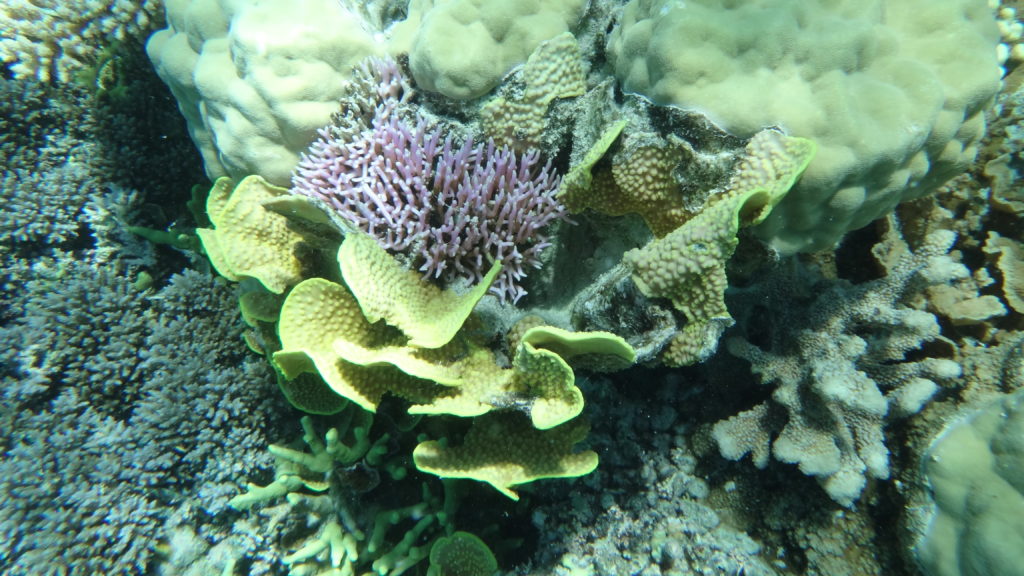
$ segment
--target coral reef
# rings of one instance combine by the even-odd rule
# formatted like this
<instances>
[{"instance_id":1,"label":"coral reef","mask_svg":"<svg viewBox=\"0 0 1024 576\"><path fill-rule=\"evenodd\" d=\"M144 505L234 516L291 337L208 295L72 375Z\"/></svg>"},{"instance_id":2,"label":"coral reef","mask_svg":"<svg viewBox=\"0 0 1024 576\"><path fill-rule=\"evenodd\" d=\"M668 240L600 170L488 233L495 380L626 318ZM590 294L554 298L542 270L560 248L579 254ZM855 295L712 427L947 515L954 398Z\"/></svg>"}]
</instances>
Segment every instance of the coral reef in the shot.
<instances>
[{"instance_id":1,"label":"coral reef","mask_svg":"<svg viewBox=\"0 0 1024 576\"><path fill-rule=\"evenodd\" d=\"M528 268L540 267L538 253L549 245L544 228L563 217L564 209L553 195L560 182L549 163L541 167L539 152L531 150L521 154L491 141L475 144L472 137L461 143L437 129L428 129L426 118L420 117L412 125L393 112L399 101L383 100L364 131L338 139L330 128L320 130L320 137L300 161L293 179L292 192L322 201L352 228L368 233L390 252L404 255L428 278L441 278L447 285L460 281L478 284L494 261L503 267L491 291L514 303L526 294L520 283ZM381 78L397 75L395 64L379 60Z\"/></svg>"},{"instance_id":2,"label":"coral reef","mask_svg":"<svg viewBox=\"0 0 1024 576\"><path fill-rule=\"evenodd\" d=\"M983 111L999 88L1000 70L996 52L999 37L991 9L977 0L905 1L896 6L881 2L799 3L780 1L754 5L707 0L682 4L671 0L631 0L608 39L607 55L624 90L646 95L658 103L699 111L728 132L747 137L764 128L777 125L791 135L815 140L822 150L797 187L757 231L761 237L783 252L820 250L831 246L847 231L857 229L892 210L901 201L926 195L972 163L985 128ZM927 21L919 16L925 9L932 15Z\"/></svg>"},{"instance_id":3,"label":"coral reef","mask_svg":"<svg viewBox=\"0 0 1024 576\"><path fill-rule=\"evenodd\" d=\"M816 477L833 500L850 507L860 496L869 478L884 479L890 477L889 452L885 444L884 428L890 420L917 413L935 393L941 383L960 377L962 368L953 360L938 358L915 359L909 355L941 336L935 315L912 307L912 299L928 286L945 283L966 275L966 269L946 256L956 236L950 232L932 234L913 253L893 229L892 236L875 254L894 263L887 277L853 286L843 282L817 286L808 276L775 276L776 285L763 284L736 299L747 317L768 313L772 320L768 328L747 324L748 337L758 337L760 345L738 336L728 341L728 351L749 361L765 385L774 385L770 400L715 425L713 433L724 457L737 460L750 453L757 467L766 467L770 457L799 466L803 473ZM799 295L810 300L804 305L786 304L784 298ZM770 331L755 336L754 329Z\"/></svg>"},{"instance_id":4,"label":"coral reef","mask_svg":"<svg viewBox=\"0 0 1024 576\"><path fill-rule=\"evenodd\" d=\"M1016 497L990 471L1014 470L1016 406L1024 372L1020 163L1022 106L1019 0L872 1L548 0L315 0L166 2L167 27L143 41L157 8L152 2L58 5L42 1L4 5L0 113L5 209L0 219L0 334L8 344L0 354L0 571L13 574L152 574L160 576L450 575L701 574L911 575L942 564L945 571L1000 559L997 572L1015 574L1010 555L992 544L1015 529L984 496ZM961 416L996 401L1007 418L984 414L962 426Z\"/></svg>"},{"instance_id":5,"label":"coral reef","mask_svg":"<svg viewBox=\"0 0 1024 576\"><path fill-rule=\"evenodd\" d=\"M85 67L98 65L105 48L113 42L142 37L162 22L162 4L155 0L143 0L139 2L86 0L67 2L52 0L12 0L0 6L0 26L6 31L0 41L0 61L8 64L17 77L36 78L44 82L55 81L67 82Z\"/></svg>"}]
</instances>

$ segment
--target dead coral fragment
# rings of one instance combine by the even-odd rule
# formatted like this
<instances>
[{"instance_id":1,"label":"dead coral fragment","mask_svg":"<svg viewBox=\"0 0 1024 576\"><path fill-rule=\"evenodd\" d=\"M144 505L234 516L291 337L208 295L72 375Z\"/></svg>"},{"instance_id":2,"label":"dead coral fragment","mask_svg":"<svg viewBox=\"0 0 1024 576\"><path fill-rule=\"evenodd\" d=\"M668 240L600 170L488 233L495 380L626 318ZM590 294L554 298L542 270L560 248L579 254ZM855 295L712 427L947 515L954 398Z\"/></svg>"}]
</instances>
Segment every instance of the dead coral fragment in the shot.
<instances>
[{"instance_id":1,"label":"dead coral fragment","mask_svg":"<svg viewBox=\"0 0 1024 576\"><path fill-rule=\"evenodd\" d=\"M990 231L983 250L996 260L996 265L1002 277L1002 289L1005 301L1013 310L1019 313L1024 313L1024 244Z\"/></svg>"}]
</instances>

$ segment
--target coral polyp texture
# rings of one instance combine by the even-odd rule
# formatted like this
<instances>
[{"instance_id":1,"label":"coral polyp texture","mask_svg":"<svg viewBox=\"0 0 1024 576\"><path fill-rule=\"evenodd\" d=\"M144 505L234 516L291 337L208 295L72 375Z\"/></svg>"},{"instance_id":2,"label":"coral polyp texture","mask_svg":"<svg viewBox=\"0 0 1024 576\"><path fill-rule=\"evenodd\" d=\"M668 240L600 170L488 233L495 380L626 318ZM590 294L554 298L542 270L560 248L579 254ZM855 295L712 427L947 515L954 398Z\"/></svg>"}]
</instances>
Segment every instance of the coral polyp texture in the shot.
<instances>
[{"instance_id":1,"label":"coral polyp texture","mask_svg":"<svg viewBox=\"0 0 1024 576\"><path fill-rule=\"evenodd\" d=\"M815 477L833 500L848 507L860 498L869 478L886 479L890 474L889 451L885 442L885 428L892 420L918 413L944 383L954 381L962 372L960 365L949 358L914 357L927 343L940 339L940 326L934 314L911 307L913 297L929 286L945 284L967 275L967 270L947 254L956 237L951 231L933 232L914 252L894 233L875 250L876 258L897 263L887 277L855 286L842 281L815 286L812 277L786 279L783 275L776 276L777 285L768 284L738 296L739 315L747 317L769 311L773 318L769 349L761 348L738 336L727 342L730 353L748 360L764 384L775 385L769 400L715 425L713 434L724 457L737 460L749 453L757 467L766 467L770 456L782 462L797 464L803 473ZM787 302L783 298L809 300L812 292L817 298L802 304Z\"/></svg>"},{"instance_id":2,"label":"coral polyp texture","mask_svg":"<svg viewBox=\"0 0 1024 576\"><path fill-rule=\"evenodd\" d=\"M8 63L15 76L21 78L37 78L42 81L67 82L84 68L98 64L103 57L104 46L111 42L119 42L141 35L161 18L161 2L154 0L129 1L59 0L8 0L0 4L0 27L5 31L0 38L0 62Z\"/></svg>"},{"instance_id":3,"label":"coral polyp texture","mask_svg":"<svg viewBox=\"0 0 1024 576\"><path fill-rule=\"evenodd\" d=\"M564 218L565 210L555 196L560 180L549 164L541 165L539 152L531 149L521 154L490 141L484 143L468 138L462 142L430 125L423 116L408 121L393 109L397 105L390 91L379 91L386 95L366 128L358 133L326 127L296 168L291 192L321 201L350 227L368 233L393 254L402 255L427 278L438 279L447 284L460 281L479 283L495 261L503 268L490 291L506 300L517 302L526 292L520 284L528 269L540 267L539 253L550 244L544 230L550 223ZM397 68L386 60L375 60L381 78L390 78Z\"/></svg>"},{"instance_id":4,"label":"coral polyp texture","mask_svg":"<svg viewBox=\"0 0 1024 576\"><path fill-rule=\"evenodd\" d=\"M773 0L755 3L714 0L631 0L608 40L607 56L624 90L645 95L657 103L698 111L729 132L745 138L766 127L779 126L790 135L816 140L821 150L801 181L758 230L758 234L782 252L813 251L830 247L847 231L862 227L895 207L899 202L929 194L949 178L965 170L973 160L985 127L983 111L1001 86L996 47L1000 38L991 9L979 0L829 1Z\"/></svg>"}]
</instances>

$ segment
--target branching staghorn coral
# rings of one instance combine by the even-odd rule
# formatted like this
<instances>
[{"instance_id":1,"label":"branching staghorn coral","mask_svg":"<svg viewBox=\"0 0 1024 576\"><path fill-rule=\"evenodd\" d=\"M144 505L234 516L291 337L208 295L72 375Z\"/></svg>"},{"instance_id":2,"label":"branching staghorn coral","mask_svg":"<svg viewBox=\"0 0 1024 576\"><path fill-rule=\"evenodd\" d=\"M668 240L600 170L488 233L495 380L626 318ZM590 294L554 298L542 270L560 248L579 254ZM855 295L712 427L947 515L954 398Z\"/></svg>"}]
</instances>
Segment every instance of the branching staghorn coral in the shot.
<instances>
[{"instance_id":1,"label":"branching staghorn coral","mask_svg":"<svg viewBox=\"0 0 1024 576\"><path fill-rule=\"evenodd\" d=\"M431 128L423 116L409 121L396 111L398 95L391 89L378 92L385 95L362 131L324 129L296 169L291 192L319 200L351 227L367 232L390 252L405 255L425 276L449 283L459 281L479 282L495 261L504 267L491 290L503 299L515 302L527 293L520 285L529 268L540 266L538 254L549 245L544 229L553 222L564 218L564 209L555 196L560 180L549 164L541 165L539 152L532 150L520 155L509 148L467 139L461 143L450 134L444 137L440 128ZM398 69L394 61L374 60L373 65L382 85L394 86Z\"/></svg>"}]
</instances>

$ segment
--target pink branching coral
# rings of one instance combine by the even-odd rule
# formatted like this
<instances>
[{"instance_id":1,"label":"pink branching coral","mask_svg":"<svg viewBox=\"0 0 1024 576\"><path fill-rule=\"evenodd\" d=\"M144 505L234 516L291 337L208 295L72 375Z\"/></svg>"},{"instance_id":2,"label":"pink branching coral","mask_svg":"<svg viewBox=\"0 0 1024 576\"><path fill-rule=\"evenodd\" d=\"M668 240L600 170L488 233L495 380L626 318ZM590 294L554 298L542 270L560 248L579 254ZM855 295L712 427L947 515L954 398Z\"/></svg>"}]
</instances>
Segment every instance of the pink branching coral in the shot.
<instances>
[{"instance_id":1,"label":"pink branching coral","mask_svg":"<svg viewBox=\"0 0 1024 576\"><path fill-rule=\"evenodd\" d=\"M552 221L565 218L565 209L554 196L560 181L549 163L539 166L539 152L532 150L520 155L508 148L469 139L461 144L450 135L442 139L441 129L431 129L421 115L413 125L394 112L398 102L386 95L363 131L339 130L332 126L320 130L320 137L303 157L293 177L292 192L324 201L349 223L375 237L381 245L393 253L407 256L425 276L447 283L460 280L479 281L496 260L504 266L490 291L505 300L517 301L527 292L519 285L529 267L539 268L539 253L550 244L544 230ZM393 82L397 67L392 61L374 60L371 71L383 82ZM380 90L376 94L388 94L394 91Z\"/></svg>"}]
</instances>

